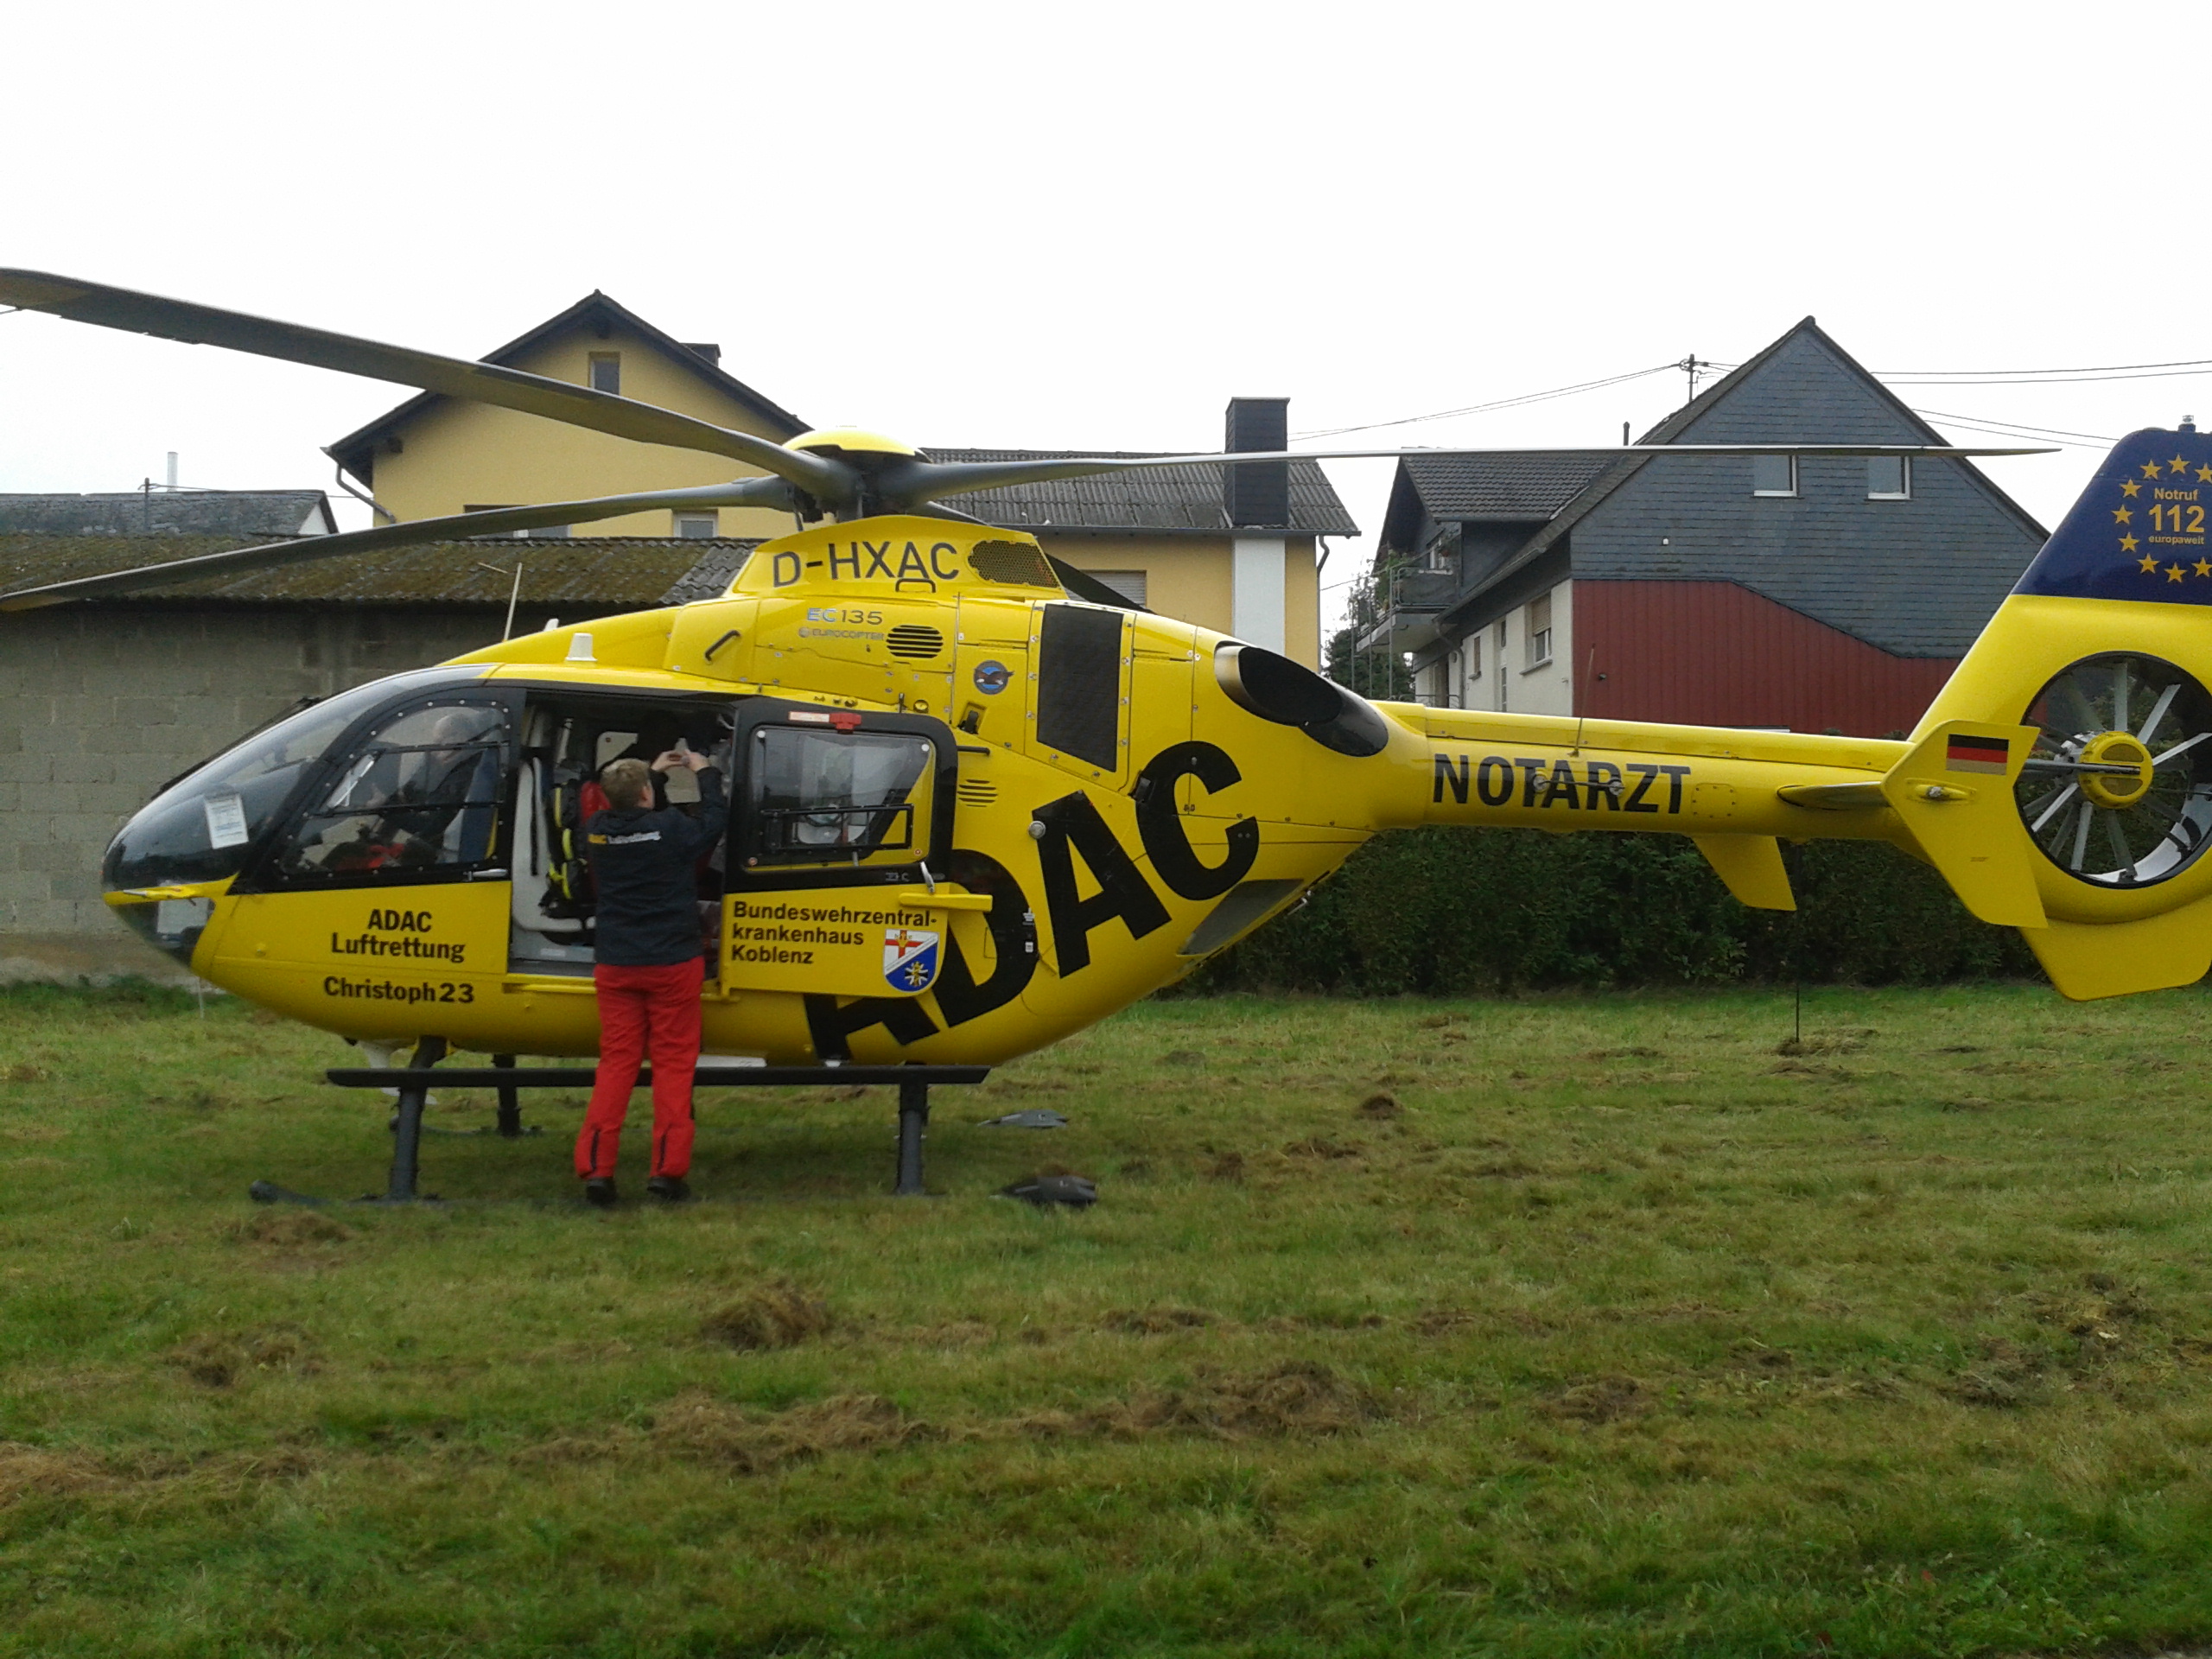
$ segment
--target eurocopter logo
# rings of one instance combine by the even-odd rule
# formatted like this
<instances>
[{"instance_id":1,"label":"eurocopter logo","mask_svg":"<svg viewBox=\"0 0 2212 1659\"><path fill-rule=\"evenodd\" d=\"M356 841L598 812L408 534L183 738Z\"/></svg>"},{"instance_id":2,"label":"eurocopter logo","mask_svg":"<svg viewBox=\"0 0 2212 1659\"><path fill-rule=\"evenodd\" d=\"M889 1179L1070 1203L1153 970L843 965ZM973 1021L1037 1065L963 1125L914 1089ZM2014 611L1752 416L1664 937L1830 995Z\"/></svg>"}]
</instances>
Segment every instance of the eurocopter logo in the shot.
<instances>
[{"instance_id":1,"label":"eurocopter logo","mask_svg":"<svg viewBox=\"0 0 2212 1659\"><path fill-rule=\"evenodd\" d=\"M808 573L826 571L830 581L887 580L901 589L912 585L934 592L939 582L950 582L960 578L959 550L951 543L939 542L925 548L910 539L895 556L893 541L874 542L857 540L842 545L833 542L824 544L824 558L804 559L798 550L779 551L772 561L772 583L779 589L805 582Z\"/></svg>"},{"instance_id":2,"label":"eurocopter logo","mask_svg":"<svg viewBox=\"0 0 2212 1659\"><path fill-rule=\"evenodd\" d=\"M916 994L927 988L938 973L940 937L938 931L899 928L886 931L883 946L883 969L885 980L894 990Z\"/></svg>"}]
</instances>

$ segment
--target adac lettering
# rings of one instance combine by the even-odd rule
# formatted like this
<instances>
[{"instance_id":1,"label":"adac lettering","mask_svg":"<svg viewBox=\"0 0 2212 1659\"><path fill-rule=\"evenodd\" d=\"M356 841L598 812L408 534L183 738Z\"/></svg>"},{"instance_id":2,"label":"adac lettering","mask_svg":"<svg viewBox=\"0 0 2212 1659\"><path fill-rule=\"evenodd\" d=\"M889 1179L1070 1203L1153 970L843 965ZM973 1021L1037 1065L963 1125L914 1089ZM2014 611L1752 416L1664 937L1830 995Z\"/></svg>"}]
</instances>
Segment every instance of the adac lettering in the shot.
<instances>
[{"instance_id":1,"label":"adac lettering","mask_svg":"<svg viewBox=\"0 0 2212 1659\"><path fill-rule=\"evenodd\" d=\"M1134 791L1141 839L1154 869L1173 893L1190 899L1217 898L1240 881L1254 864L1261 844L1257 821L1243 817L1228 828L1226 856L1217 867L1204 864L1192 845L1175 803L1176 785L1185 776L1193 777L1211 794L1238 783L1242 775L1227 752L1210 742L1187 741L1161 751L1141 771Z\"/></svg>"},{"instance_id":2,"label":"adac lettering","mask_svg":"<svg viewBox=\"0 0 2212 1659\"><path fill-rule=\"evenodd\" d=\"M1086 794L1079 790L1035 809L1036 844L1058 974L1065 980L1090 966L1090 935L1116 919L1138 940L1168 923L1171 915L1141 868ZM1257 858L1261 837L1257 821L1243 817L1229 826L1223 862L1210 866L1198 856L1173 805L1177 783L1193 777L1211 795L1242 779L1231 757L1215 744L1193 741L1162 749L1140 771L1135 791L1139 831L1145 855L1170 891L1187 899L1216 898L1242 880ZM1038 961L1035 916L1018 880L992 858L965 849L955 851L948 874L967 891L991 893L995 904L985 918L997 958L988 978L978 982L954 931L946 934L943 963L931 994L947 1030L1014 1001L1033 979ZM937 1034L940 1028L918 998L868 997L843 1001L830 995L810 994L804 999L810 1036L818 1058L845 1059L852 1034L880 1023L902 1047ZM1078 859L1099 891L1081 898L1076 867Z\"/></svg>"},{"instance_id":3,"label":"adac lettering","mask_svg":"<svg viewBox=\"0 0 2212 1659\"><path fill-rule=\"evenodd\" d=\"M332 931L328 946L332 955L436 960L458 965L466 960L466 945L461 941L438 941L423 937L433 931L433 916L431 912L378 907L369 910L361 932L349 937Z\"/></svg>"},{"instance_id":4,"label":"adac lettering","mask_svg":"<svg viewBox=\"0 0 2212 1659\"><path fill-rule=\"evenodd\" d=\"M988 893L995 902L984 918L996 957L989 976L979 982L960 944L957 931L946 931L943 958L931 993L947 1028L962 1025L1016 1000L1033 976L1038 959L1034 917L1018 880L993 858L969 849L955 849L948 862L946 875L969 892ZM938 1033L939 1028L917 998L868 996L842 1003L833 995L810 993L803 998L810 1035L818 1058L849 1058L850 1035L880 1023L902 1047Z\"/></svg>"},{"instance_id":5,"label":"adac lettering","mask_svg":"<svg viewBox=\"0 0 2212 1659\"><path fill-rule=\"evenodd\" d=\"M1468 804L1471 796L1484 806L1503 807L1516 804L1524 808L1680 815L1685 782L1694 770L1688 766L1630 762L1624 765L1598 759L1579 763L1565 757L1487 756L1478 764L1469 754L1450 755L1440 753L1433 757L1432 803L1442 804L1448 790L1455 804ZM1662 779L1665 780L1664 801L1653 798Z\"/></svg>"}]
</instances>

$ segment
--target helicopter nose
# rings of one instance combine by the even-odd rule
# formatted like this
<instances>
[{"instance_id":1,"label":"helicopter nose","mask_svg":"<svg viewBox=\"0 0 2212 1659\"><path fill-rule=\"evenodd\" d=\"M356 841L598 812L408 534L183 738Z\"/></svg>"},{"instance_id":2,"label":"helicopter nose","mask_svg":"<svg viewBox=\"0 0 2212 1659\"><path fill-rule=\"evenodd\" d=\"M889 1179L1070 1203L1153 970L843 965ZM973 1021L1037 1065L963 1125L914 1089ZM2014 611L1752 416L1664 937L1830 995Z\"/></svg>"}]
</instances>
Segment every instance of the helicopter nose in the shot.
<instances>
[{"instance_id":1,"label":"helicopter nose","mask_svg":"<svg viewBox=\"0 0 2212 1659\"><path fill-rule=\"evenodd\" d=\"M1213 658L1214 679L1235 704L1264 721L1297 728L1332 751L1357 759L1379 754L1389 746L1389 727L1377 710L1355 694L1281 654L1242 642L1226 641L1217 647Z\"/></svg>"}]
</instances>

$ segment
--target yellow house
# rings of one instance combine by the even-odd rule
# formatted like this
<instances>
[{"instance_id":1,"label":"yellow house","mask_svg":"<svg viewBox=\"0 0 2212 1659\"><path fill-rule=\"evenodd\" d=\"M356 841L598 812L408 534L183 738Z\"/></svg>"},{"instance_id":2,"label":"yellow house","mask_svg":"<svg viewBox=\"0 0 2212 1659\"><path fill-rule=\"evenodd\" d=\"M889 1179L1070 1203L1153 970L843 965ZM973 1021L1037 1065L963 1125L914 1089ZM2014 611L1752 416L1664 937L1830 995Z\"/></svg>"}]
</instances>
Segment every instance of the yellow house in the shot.
<instances>
[{"instance_id":1,"label":"yellow house","mask_svg":"<svg viewBox=\"0 0 2212 1659\"><path fill-rule=\"evenodd\" d=\"M1359 533L1317 464L1294 463L1188 468L1016 486L963 497L950 505L989 522L1032 531L1051 552L1146 607L1276 650L1311 666L1319 666L1319 575L1329 537ZM385 520L407 521L488 507L715 483L756 472L723 457L641 444L512 412L423 393L326 448ZM636 398L779 442L800 434L807 423L721 370L718 346L679 341L597 291L482 359ZM788 515L749 508L641 513L576 527L588 536L757 539L789 532ZM1229 404L1225 449L1280 450L1287 436L1287 399L1235 398ZM1071 451L930 448L937 460L1058 458Z\"/></svg>"}]
</instances>

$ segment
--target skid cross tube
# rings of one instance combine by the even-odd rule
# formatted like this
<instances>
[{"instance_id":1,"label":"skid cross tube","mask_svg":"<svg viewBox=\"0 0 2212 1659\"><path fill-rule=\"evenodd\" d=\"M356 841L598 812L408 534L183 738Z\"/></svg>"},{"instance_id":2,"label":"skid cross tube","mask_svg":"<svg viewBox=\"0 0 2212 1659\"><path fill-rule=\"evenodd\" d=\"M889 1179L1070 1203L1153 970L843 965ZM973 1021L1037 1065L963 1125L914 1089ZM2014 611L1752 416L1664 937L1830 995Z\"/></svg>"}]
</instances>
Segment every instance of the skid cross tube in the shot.
<instances>
[{"instance_id":1,"label":"skid cross tube","mask_svg":"<svg viewBox=\"0 0 2212 1659\"><path fill-rule=\"evenodd\" d=\"M433 1084L451 1088L492 1088L499 1091L500 1133L507 1135L510 1122L519 1131L519 1090L531 1088L589 1088L596 1078L591 1065L521 1067L512 1056L494 1056L492 1066L435 1067L447 1047L442 1039L425 1039L410 1067L330 1069L327 1082L344 1088L397 1088L400 1099L392 1168L385 1203L414 1201L423 1103ZM856 1065L744 1066L702 1065L694 1072L694 1088L896 1085L899 1090L899 1140L895 1193L902 1197L925 1194L923 1147L929 1112L928 1090L933 1084L976 1084L987 1079L991 1068L984 1065ZM636 1087L650 1088L651 1067L640 1067Z\"/></svg>"}]
</instances>

